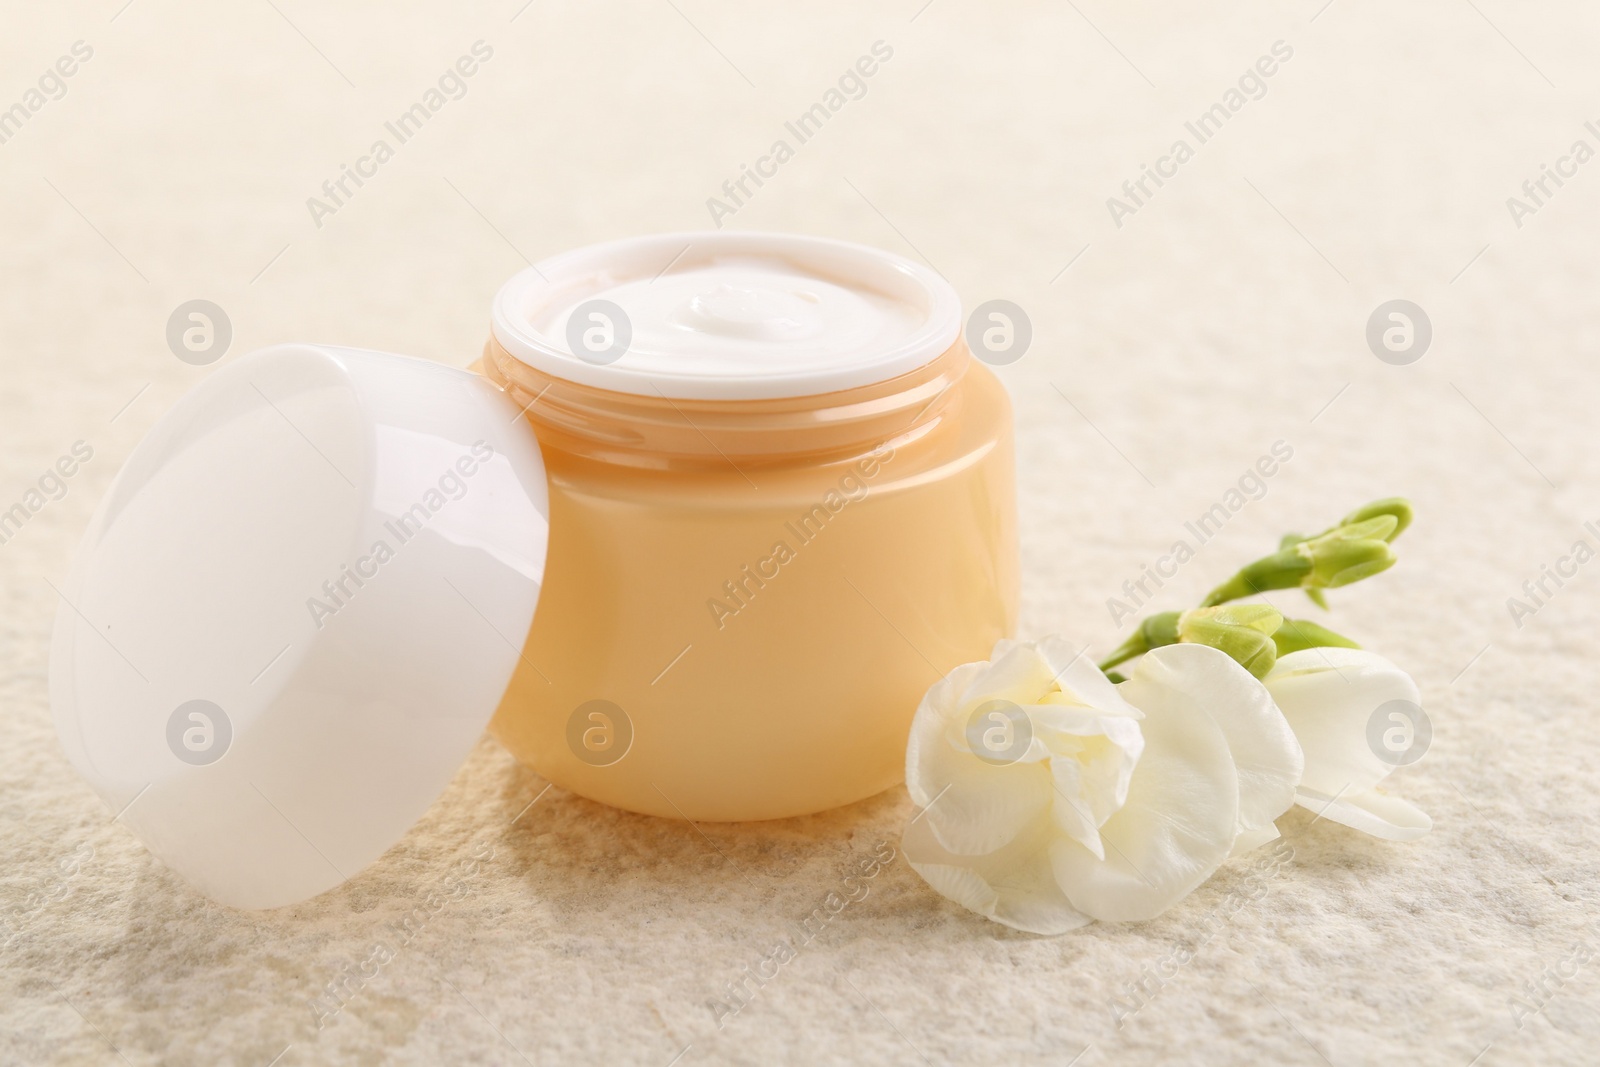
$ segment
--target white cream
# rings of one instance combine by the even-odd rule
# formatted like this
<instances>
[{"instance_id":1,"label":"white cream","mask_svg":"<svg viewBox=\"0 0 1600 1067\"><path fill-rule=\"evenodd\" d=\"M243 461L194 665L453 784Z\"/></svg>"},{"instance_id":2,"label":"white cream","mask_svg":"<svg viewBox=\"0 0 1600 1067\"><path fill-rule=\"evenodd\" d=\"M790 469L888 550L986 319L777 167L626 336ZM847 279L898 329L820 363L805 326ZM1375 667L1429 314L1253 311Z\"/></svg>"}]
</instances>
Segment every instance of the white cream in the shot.
<instances>
[{"instance_id":1,"label":"white cream","mask_svg":"<svg viewBox=\"0 0 1600 1067\"><path fill-rule=\"evenodd\" d=\"M936 273L900 257L844 243L786 235L735 233L669 235L596 246L550 260L513 278L495 303L495 336L515 357L559 377L617 391L706 399L746 399L817 394L888 379L926 364L955 342L959 329L959 303L952 289ZM599 361L573 352L568 330L577 311L579 333L593 321L585 304L604 299L622 309L631 335L622 354Z\"/></svg>"}]
</instances>

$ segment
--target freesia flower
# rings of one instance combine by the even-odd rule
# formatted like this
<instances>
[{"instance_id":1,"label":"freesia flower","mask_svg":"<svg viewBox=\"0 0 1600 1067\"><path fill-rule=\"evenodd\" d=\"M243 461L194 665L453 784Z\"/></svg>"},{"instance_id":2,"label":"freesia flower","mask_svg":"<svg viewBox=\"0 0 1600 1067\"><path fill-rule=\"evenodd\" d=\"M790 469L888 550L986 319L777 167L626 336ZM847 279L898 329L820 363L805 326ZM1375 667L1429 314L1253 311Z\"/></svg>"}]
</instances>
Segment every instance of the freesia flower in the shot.
<instances>
[{"instance_id":1,"label":"freesia flower","mask_svg":"<svg viewBox=\"0 0 1600 1067\"><path fill-rule=\"evenodd\" d=\"M907 786L921 810L907 828L903 844L908 861L934 889L957 903L1006 925L1034 933L1059 933L1090 922L1142 920L1158 915L1208 879L1229 855L1278 836L1272 821L1292 804L1303 767L1300 745L1262 683L1222 651L1201 644L1176 644L1155 649L1141 658L1127 681L1118 686L1057 638L1031 644L1002 640L988 661L961 666L928 691L913 720L907 755Z\"/></svg>"},{"instance_id":2,"label":"freesia flower","mask_svg":"<svg viewBox=\"0 0 1600 1067\"><path fill-rule=\"evenodd\" d=\"M1419 689L1409 675L1381 656L1357 648L1321 647L1292 652L1279 659L1264 681L1303 748L1306 768L1295 801L1328 819L1384 839L1402 841L1419 837L1431 828L1431 818L1408 802L1374 789L1397 766L1396 755L1416 743L1410 732L1416 725L1407 713L1420 707Z\"/></svg>"}]
</instances>

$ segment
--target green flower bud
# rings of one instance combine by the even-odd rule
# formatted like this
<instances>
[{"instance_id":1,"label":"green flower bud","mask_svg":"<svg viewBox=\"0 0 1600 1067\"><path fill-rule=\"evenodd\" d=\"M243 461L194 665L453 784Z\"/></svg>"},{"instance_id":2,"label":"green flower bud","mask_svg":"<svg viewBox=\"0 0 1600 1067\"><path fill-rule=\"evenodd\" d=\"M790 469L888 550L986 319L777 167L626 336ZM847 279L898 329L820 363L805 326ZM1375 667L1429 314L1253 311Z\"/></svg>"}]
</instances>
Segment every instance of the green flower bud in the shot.
<instances>
[{"instance_id":1,"label":"green flower bud","mask_svg":"<svg viewBox=\"0 0 1600 1067\"><path fill-rule=\"evenodd\" d=\"M1257 678L1264 677L1272 668L1278 655L1274 635L1283 622L1280 612L1270 606L1257 604L1230 604L1221 606L1197 608L1181 614L1177 626L1180 641L1207 645L1223 651L1238 662Z\"/></svg>"},{"instance_id":2,"label":"green flower bud","mask_svg":"<svg viewBox=\"0 0 1600 1067\"><path fill-rule=\"evenodd\" d=\"M1408 499L1401 497L1391 497L1371 502L1347 514L1340 522L1316 535L1286 534L1280 541L1280 550L1302 542L1335 533L1343 528L1355 526L1373 519L1386 517L1394 519L1394 526L1382 539L1392 542L1411 524L1414 514L1412 506Z\"/></svg>"},{"instance_id":3,"label":"green flower bud","mask_svg":"<svg viewBox=\"0 0 1600 1067\"><path fill-rule=\"evenodd\" d=\"M1302 587L1319 600L1314 591L1342 586L1380 572L1393 565L1398 560L1389 544L1399 527L1399 517L1388 512L1347 525L1342 525L1315 537L1291 542L1285 537L1285 547L1248 565L1209 594L1201 604L1209 607L1272 590Z\"/></svg>"},{"instance_id":4,"label":"green flower bud","mask_svg":"<svg viewBox=\"0 0 1600 1067\"><path fill-rule=\"evenodd\" d=\"M1412 505L1408 499L1401 497L1393 497L1374 501L1353 511L1341 520L1339 526L1351 526L1376 517L1387 516L1395 519L1395 526L1384 539L1392 543L1411 523L1414 515Z\"/></svg>"},{"instance_id":5,"label":"green flower bud","mask_svg":"<svg viewBox=\"0 0 1600 1067\"><path fill-rule=\"evenodd\" d=\"M1293 548L1310 562L1310 571L1302 584L1311 588L1336 588L1386 570L1396 562L1397 558L1388 542L1398 527L1398 521L1393 515L1384 515L1338 528L1332 532L1298 544Z\"/></svg>"},{"instance_id":6,"label":"green flower bud","mask_svg":"<svg viewBox=\"0 0 1600 1067\"><path fill-rule=\"evenodd\" d=\"M1321 541L1330 539L1347 540L1381 540L1387 542L1393 540L1394 533L1398 528L1398 519L1392 515L1385 514L1355 522L1342 524L1331 531L1310 540Z\"/></svg>"},{"instance_id":7,"label":"green flower bud","mask_svg":"<svg viewBox=\"0 0 1600 1067\"><path fill-rule=\"evenodd\" d=\"M1317 647L1331 647L1360 648L1359 644L1316 623L1306 620L1285 619L1280 628L1273 633L1277 656L1281 657L1300 650Z\"/></svg>"}]
</instances>

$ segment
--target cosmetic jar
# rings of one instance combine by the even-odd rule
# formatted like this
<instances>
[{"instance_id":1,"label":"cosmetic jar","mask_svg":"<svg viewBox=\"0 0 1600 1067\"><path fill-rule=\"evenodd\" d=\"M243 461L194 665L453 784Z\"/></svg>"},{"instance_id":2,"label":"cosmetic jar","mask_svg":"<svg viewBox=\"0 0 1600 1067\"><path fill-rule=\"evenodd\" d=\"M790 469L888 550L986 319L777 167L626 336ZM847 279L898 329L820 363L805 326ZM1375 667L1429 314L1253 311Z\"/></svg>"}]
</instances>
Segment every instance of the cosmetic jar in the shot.
<instances>
[{"instance_id":1,"label":"cosmetic jar","mask_svg":"<svg viewBox=\"0 0 1600 1067\"><path fill-rule=\"evenodd\" d=\"M625 240L565 253L518 274L499 292L481 367L533 424L549 478L550 536L545 580L530 634L491 729L516 756L557 785L598 801L651 815L714 821L770 819L824 810L872 795L901 781L908 724L924 691L957 664L983 658L1015 626L1018 590L1011 413L1003 388L962 342L959 298L933 270L876 249L818 238L752 233L694 233Z\"/></svg>"},{"instance_id":2,"label":"cosmetic jar","mask_svg":"<svg viewBox=\"0 0 1600 1067\"><path fill-rule=\"evenodd\" d=\"M347 346L287 343L249 353L207 372L138 443L97 506L59 595L50 662L51 709L64 753L120 822L189 883L223 905L267 909L306 900L351 878L400 840L455 776L487 726L520 759L561 788L632 811L688 820L761 820L818 811L867 797L900 781L910 720L924 692L957 664L980 659L1015 626L1018 586L1010 406L997 380L963 345L957 296L936 272L874 249L800 236L713 233L647 237L558 255L512 278L492 304L491 336L475 371Z\"/></svg>"}]
</instances>

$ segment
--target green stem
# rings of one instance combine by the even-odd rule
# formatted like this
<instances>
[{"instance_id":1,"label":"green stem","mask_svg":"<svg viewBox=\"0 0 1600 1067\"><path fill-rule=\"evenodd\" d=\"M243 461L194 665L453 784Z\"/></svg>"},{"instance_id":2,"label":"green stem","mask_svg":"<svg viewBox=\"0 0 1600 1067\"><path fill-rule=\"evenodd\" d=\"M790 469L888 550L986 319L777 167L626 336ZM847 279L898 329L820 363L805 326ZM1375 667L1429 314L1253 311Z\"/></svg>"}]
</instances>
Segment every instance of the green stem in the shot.
<instances>
[{"instance_id":1,"label":"green stem","mask_svg":"<svg viewBox=\"0 0 1600 1067\"><path fill-rule=\"evenodd\" d=\"M1102 672L1110 674L1113 668L1148 651L1148 648L1144 646L1140 631L1136 630L1120 647L1097 665Z\"/></svg>"},{"instance_id":2,"label":"green stem","mask_svg":"<svg viewBox=\"0 0 1600 1067\"><path fill-rule=\"evenodd\" d=\"M1178 639L1178 623L1180 612L1170 611L1155 614L1145 618L1130 636L1098 666L1104 672L1109 673L1111 668L1145 653L1154 648L1176 643Z\"/></svg>"},{"instance_id":3,"label":"green stem","mask_svg":"<svg viewBox=\"0 0 1600 1067\"><path fill-rule=\"evenodd\" d=\"M1271 590L1299 587L1304 577L1312 571L1312 561L1294 545L1257 560L1240 569L1236 574L1210 592L1201 603L1200 607L1211 607Z\"/></svg>"}]
</instances>

